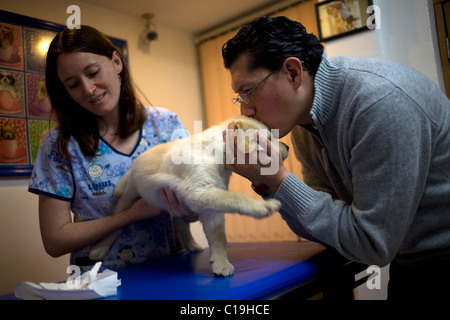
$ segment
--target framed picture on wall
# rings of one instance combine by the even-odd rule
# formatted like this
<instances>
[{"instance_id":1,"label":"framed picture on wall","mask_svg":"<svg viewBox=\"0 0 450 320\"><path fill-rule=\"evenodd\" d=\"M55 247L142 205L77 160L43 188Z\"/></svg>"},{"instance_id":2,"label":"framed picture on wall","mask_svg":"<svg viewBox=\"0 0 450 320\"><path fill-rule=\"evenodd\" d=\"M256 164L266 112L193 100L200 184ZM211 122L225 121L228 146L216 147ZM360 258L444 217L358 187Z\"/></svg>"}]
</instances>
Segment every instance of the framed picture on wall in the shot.
<instances>
[{"instance_id":1,"label":"framed picture on wall","mask_svg":"<svg viewBox=\"0 0 450 320\"><path fill-rule=\"evenodd\" d=\"M368 7L372 6L372 0L342 0L338 1L334 0L320 1L315 5L318 25L319 29L319 37L321 41L326 41L338 38L362 31L369 30L369 26L373 26L375 22L371 17L371 9Z\"/></svg>"},{"instance_id":2,"label":"framed picture on wall","mask_svg":"<svg viewBox=\"0 0 450 320\"><path fill-rule=\"evenodd\" d=\"M66 26L0 10L0 176L31 175L34 162L36 158L42 136L50 129L57 125L56 121L51 117L51 106L45 84L45 61L48 47L57 33L63 30ZM128 61L127 41L110 37L109 38L121 51L126 61Z\"/></svg>"}]
</instances>

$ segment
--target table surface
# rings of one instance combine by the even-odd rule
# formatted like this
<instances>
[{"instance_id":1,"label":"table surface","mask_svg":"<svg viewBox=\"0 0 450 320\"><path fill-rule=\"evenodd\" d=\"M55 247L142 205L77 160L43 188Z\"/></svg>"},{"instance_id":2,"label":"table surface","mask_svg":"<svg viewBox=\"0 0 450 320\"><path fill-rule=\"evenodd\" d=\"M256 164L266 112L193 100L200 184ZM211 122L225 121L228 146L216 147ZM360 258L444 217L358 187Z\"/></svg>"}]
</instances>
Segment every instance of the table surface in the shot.
<instances>
[{"instance_id":1,"label":"table surface","mask_svg":"<svg viewBox=\"0 0 450 320\"><path fill-rule=\"evenodd\" d=\"M262 299L270 297L294 287L298 287L323 276L349 263L350 262L337 254L334 250L326 249L319 244L311 242L284 242L282 243L229 243L228 248L229 261L235 266L234 275L225 278L212 276L209 261L209 249L194 254L185 253L136 265L132 265L117 270L118 276L122 283L118 290L118 295L106 299L156 299L163 300L170 299L183 300Z\"/></svg>"}]
</instances>

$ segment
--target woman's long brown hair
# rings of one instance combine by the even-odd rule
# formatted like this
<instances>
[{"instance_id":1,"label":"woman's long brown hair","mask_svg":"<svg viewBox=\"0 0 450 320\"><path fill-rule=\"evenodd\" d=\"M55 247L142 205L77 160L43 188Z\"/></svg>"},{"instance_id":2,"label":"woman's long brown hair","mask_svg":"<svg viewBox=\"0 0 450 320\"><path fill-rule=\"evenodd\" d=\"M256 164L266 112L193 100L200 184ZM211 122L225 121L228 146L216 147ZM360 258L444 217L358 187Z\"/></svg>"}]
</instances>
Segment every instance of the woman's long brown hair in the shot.
<instances>
[{"instance_id":1,"label":"woman's long brown hair","mask_svg":"<svg viewBox=\"0 0 450 320\"><path fill-rule=\"evenodd\" d=\"M46 62L46 85L52 106L52 111L56 116L59 125L58 136L55 145L61 154L70 159L68 147L69 140L73 137L77 140L85 156L96 157L98 150L100 137L96 117L76 103L70 96L57 75L57 58L63 53L86 52L104 56L111 59L116 50L124 64L120 74L121 84L119 107L120 120L119 125L119 136L124 139L137 130L141 129L147 118L144 106L137 98L131 79L129 69L120 51L107 37L97 30L91 27L82 25L80 29L66 29L55 36L48 50Z\"/></svg>"}]
</instances>

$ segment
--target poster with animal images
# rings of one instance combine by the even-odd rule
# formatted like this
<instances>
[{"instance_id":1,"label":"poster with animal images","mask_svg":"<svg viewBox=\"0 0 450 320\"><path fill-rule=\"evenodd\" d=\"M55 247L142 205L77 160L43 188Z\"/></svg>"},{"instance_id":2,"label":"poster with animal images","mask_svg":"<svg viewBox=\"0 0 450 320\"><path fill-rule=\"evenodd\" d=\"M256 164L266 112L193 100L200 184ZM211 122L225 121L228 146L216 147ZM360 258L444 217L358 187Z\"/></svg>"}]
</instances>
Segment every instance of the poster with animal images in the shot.
<instances>
[{"instance_id":1,"label":"poster with animal images","mask_svg":"<svg viewBox=\"0 0 450 320\"><path fill-rule=\"evenodd\" d=\"M57 122L52 117L52 110L50 100L47 93L45 78L45 61L49 45L57 33L63 30L66 26L5 11L0 9L0 176L23 175L31 175L33 167L43 135L49 130L57 126ZM122 53L126 62L128 58L127 42L113 37L108 37Z\"/></svg>"},{"instance_id":2,"label":"poster with animal images","mask_svg":"<svg viewBox=\"0 0 450 320\"><path fill-rule=\"evenodd\" d=\"M0 174L10 168L14 169L21 165L32 165L36 157L42 135L51 128L55 126L55 121L50 120L51 112L51 106L45 84L45 60L48 47L56 32L25 26L17 25L0 21Z\"/></svg>"}]
</instances>

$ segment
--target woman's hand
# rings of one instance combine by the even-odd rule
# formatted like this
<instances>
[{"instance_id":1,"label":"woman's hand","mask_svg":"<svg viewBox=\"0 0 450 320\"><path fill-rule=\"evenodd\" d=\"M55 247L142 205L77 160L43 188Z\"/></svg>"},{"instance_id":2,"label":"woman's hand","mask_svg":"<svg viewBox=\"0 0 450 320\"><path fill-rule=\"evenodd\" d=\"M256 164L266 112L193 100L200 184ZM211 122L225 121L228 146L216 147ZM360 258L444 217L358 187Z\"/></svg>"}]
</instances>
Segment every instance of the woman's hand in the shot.
<instances>
[{"instance_id":1,"label":"woman's hand","mask_svg":"<svg viewBox=\"0 0 450 320\"><path fill-rule=\"evenodd\" d=\"M149 205L145 200L141 198L136 201L126 212L128 214L133 215L132 219L134 222L146 219L149 219L161 216L165 214L165 211L161 210Z\"/></svg>"},{"instance_id":2,"label":"woman's hand","mask_svg":"<svg viewBox=\"0 0 450 320\"><path fill-rule=\"evenodd\" d=\"M198 220L198 214L191 211L186 205L181 198L177 197L177 195L168 188L164 188L159 191L162 199L165 205L167 210L172 217L176 217L181 218L189 222L193 222Z\"/></svg>"}]
</instances>

